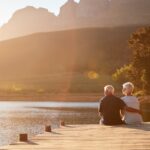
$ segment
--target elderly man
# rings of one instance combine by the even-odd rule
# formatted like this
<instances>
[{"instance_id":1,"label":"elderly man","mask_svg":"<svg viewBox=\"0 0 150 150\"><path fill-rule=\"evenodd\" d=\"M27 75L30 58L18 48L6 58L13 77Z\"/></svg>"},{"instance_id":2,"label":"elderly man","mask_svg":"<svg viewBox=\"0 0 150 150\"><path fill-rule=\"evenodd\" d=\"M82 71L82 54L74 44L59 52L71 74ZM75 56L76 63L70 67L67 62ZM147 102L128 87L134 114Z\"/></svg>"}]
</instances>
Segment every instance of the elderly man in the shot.
<instances>
[{"instance_id":1,"label":"elderly man","mask_svg":"<svg viewBox=\"0 0 150 150\"><path fill-rule=\"evenodd\" d=\"M123 120L122 122L123 115L124 116L123 112L126 110L130 111L131 112L138 112L139 114L139 110L134 109L126 106L126 104L119 98L114 95L114 87L112 85L108 85L104 87L104 95L105 95L100 101L99 111L101 118L100 122L101 124L110 125L114 125L125 124Z\"/></svg>"}]
</instances>

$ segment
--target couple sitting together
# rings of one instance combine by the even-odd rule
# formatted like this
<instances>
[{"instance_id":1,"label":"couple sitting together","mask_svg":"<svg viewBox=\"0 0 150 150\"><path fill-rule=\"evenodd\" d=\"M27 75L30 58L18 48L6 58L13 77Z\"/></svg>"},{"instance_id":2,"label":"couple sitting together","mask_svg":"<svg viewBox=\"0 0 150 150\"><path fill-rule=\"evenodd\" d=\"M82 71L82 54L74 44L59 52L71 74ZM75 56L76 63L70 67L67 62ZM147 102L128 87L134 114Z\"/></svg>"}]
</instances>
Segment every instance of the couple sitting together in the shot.
<instances>
[{"instance_id":1,"label":"couple sitting together","mask_svg":"<svg viewBox=\"0 0 150 150\"><path fill-rule=\"evenodd\" d=\"M128 83L123 84L123 89L122 91L125 96L120 99L114 95L114 87L110 85L105 86L104 88L104 92L105 96L100 100L99 112L100 116L100 124L109 125L129 124L137 124L142 123L142 118L140 110L140 105L138 100L134 95L133 97L132 93L134 89L134 85L130 82L126 82Z\"/></svg>"}]
</instances>

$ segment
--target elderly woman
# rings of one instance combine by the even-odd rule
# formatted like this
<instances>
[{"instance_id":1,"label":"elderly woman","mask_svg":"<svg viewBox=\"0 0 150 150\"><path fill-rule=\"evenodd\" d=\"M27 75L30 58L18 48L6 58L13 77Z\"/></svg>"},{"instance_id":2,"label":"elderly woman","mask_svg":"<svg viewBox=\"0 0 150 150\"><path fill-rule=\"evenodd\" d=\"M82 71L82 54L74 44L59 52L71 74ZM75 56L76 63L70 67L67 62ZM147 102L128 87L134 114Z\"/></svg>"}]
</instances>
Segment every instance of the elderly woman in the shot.
<instances>
[{"instance_id":1,"label":"elderly woman","mask_svg":"<svg viewBox=\"0 0 150 150\"><path fill-rule=\"evenodd\" d=\"M138 100L137 97L133 96L132 94L134 89L134 85L130 82L125 83L123 85L123 89L122 91L125 96L121 98L128 107L130 107L134 108L138 110L140 109L140 105ZM139 113L131 112L130 112L126 110L124 114L124 120L126 124L138 124L142 122L142 117Z\"/></svg>"}]
</instances>

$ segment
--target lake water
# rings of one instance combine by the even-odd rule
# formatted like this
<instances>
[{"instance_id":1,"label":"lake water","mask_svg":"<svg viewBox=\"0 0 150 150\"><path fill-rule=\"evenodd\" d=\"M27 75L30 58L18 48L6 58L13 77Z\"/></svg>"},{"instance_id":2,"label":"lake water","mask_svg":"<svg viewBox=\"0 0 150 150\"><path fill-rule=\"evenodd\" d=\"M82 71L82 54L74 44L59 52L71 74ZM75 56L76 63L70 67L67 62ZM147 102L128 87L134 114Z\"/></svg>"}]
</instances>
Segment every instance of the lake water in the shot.
<instances>
[{"instance_id":1,"label":"lake water","mask_svg":"<svg viewBox=\"0 0 150 150\"><path fill-rule=\"evenodd\" d=\"M98 104L97 102L0 102L0 145L5 145L10 144L17 141L18 139L18 135L21 133L28 133L30 137L31 136L44 132L44 129L45 125L52 125L53 129L59 127L59 124L60 120L64 120L67 124L83 124L94 123L98 123L99 121L97 110Z\"/></svg>"}]
</instances>

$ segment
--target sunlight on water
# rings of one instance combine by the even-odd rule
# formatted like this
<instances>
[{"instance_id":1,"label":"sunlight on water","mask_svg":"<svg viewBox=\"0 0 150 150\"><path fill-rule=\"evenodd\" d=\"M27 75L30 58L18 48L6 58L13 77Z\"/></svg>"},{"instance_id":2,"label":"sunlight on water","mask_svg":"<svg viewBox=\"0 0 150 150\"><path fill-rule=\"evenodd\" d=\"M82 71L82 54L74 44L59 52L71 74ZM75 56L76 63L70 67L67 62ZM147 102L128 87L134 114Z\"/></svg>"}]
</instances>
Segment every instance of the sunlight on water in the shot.
<instances>
[{"instance_id":1,"label":"sunlight on water","mask_svg":"<svg viewBox=\"0 0 150 150\"><path fill-rule=\"evenodd\" d=\"M0 110L7 109L5 110L17 109L15 108L20 109L20 108L22 109L28 107L28 108L39 107L48 108L46 107L50 108L54 107L54 108L58 107L56 108L60 107L61 109L61 107L70 108L70 107L73 108L96 108L98 104L97 102L0 102Z\"/></svg>"},{"instance_id":2,"label":"sunlight on water","mask_svg":"<svg viewBox=\"0 0 150 150\"><path fill-rule=\"evenodd\" d=\"M6 145L17 141L18 139L18 135L21 133L28 133L29 135L30 136L38 134L43 132L44 130L45 125L52 125L53 129L59 126L59 122L60 120L64 120L67 124L79 124L98 123L97 109L98 103L94 102L0 102L0 145Z\"/></svg>"}]
</instances>

